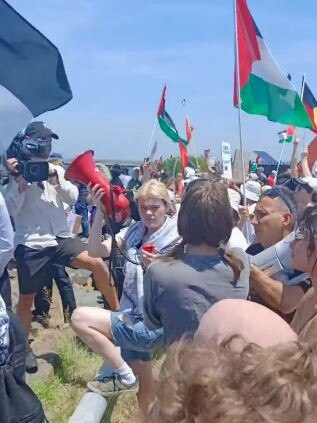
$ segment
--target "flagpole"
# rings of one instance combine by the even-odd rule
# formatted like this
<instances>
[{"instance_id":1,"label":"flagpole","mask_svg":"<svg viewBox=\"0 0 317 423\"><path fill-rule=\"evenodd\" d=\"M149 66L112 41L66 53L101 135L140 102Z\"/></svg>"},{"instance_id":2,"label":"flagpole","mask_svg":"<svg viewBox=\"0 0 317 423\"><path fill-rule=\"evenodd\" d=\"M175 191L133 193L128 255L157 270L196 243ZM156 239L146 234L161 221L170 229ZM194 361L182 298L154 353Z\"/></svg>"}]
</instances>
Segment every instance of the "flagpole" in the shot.
<instances>
[{"instance_id":1,"label":"flagpole","mask_svg":"<svg viewBox=\"0 0 317 423\"><path fill-rule=\"evenodd\" d=\"M238 115L239 137L241 157L242 171L243 185L244 207L246 207L245 186L246 179L245 170L245 163L243 151L242 127L241 122L241 106L240 83L240 77L239 60L239 56L238 33L237 10L236 0L233 0L234 12L235 39L235 57L236 67L237 83L238 105Z\"/></svg>"},{"instance_id":2,"label":"flagpole","mask_svg":"<svg viewBox=\"0 0 317 423\"><path fill-rule=\"evenodd\" d=\"M151 151L151 147L155 131L157 123L157 117L155 117L155 118L152 129L151 134L148 145L148 153L149 155Z\"/></svg>"},{"instance_id":3,"label":"flagpole","mask_svg":"<svg viewBox=\"0 0 317 423\"><path fill-rule=\"evenodd\" d=\"M302 103L303 101L304 88L306 80L306 76L307 75L303 74L302 79L301 92L300 96ZM303 146L306 147L306 137L307 131L304 127L303 140Z\"/></svg>"},{"instance_id":4,"label":"flagpole","mask_svg":"<svg viewBox=\"0 0 317 423\"><path fill-rule=\"evenodd\" d=\"M301 92L301 96L300 94L301 101L303 101L304 87L306 80L306 76L307 75L303 74L302 79Z\"/></svg>"},{"instance_id":5,"label":"flagpole","mask_svg":"<svg viewBox=\"0 0 317 423\"><path fill-rule=\"evenodd\" d=\"M176 168L178 162L178 158L176 157L173 168L173 178L175 178Z\"/></svg>"},{"instance_id":6,"label":"flagpole","mask_svg":"<svg viewBox=\"0 0 317 423\"><path fill-rule=\"evenodd\" d=\"M278 174L282 159L284 151L285 144L285 142L286 144L285 139L282 144L282 147L280 155L277 166L275 180L274 179L274 184L275 184L277 180Z\"/></svg>"},{"instance_id":7,"label":"flagpole","mask_svg":"<svg viewBox=\"0 0 317 423\"><path fill-rule=\"evenodd\" d=\"M241 159L243 186L242 184L243 190L243 204L246 209L247 206L245 185L246 183L245 164L243 149L242 129L241 120L241 105L240 82L240 78L239 55L238 31L237 12L237 7L236 0L233 0L234 16L234 24L235 54L235 58L237 82L238 108L238 116L239 136ZM245 225L246 236L246 240L249 244L250 238L249 229L248 225Z\"/></svg>"}]
</instances>

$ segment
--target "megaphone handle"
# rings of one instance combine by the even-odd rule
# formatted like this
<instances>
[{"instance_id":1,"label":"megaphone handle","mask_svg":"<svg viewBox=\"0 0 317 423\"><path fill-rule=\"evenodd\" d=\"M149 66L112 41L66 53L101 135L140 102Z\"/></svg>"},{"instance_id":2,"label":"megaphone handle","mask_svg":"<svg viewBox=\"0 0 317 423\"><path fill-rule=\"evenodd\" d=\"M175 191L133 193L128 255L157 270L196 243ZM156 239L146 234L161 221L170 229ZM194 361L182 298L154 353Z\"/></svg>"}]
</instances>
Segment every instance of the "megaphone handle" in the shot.
<instances>
[{"instance_id":1,"label":"megaphone handle","mask_svg":"<svg viewBox=\"0 0 317 423\"><path fill-rule=\"evenodd\" d=\"M110 202L111 210L112 220L115 220L114 205L114 194L112 184L109 184L109 189L110 187L109 192Z\"/></svg>"}]
</instances>

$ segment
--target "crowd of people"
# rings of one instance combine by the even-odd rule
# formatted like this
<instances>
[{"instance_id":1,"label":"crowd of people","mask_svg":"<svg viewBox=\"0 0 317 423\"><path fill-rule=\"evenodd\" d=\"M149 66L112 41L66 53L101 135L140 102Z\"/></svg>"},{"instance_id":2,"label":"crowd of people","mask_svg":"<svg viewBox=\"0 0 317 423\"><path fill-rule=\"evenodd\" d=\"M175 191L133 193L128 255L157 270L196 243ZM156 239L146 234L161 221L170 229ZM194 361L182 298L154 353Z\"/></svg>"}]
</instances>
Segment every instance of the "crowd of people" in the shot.
<instances>
[{"instance_id":1,"label":"crowd of people","mask_svg":"<svg viewBox=\"0 0 317 423\"><path fill-rule=\"evenodd\" d=\"M9 366L14 369L12 348L16 340L13 328L18 328L20 346L24 345L25 366L20 366L14 375L17 389L27 388L23 378L23 371L37 372L37 360L27 339L33 318L46 324L49 318L49 302L45 297L50 294L54 280L61 295L65 321L70 323L77 336L93 351L101 356L113 369L111 374L102 374L87 383L88 389L107 398L136 393L143 421L162 423L218 422L222 423L263 422L312 423L317 407L317 293L317 179L308 166L306 148L297 159L298 143L295 143L290 170L281 176L274 171L266 176L264 168L253 166L245 181L227 181L206 161L206 171L187 169L175 176L164 171L161 163L151 163L147 160L129 176L127 169L118 164L109 168L97 163L96 168L112 185L121 187L129 201L129 215L109 214L105 205L105 191L101 186L66 180L61 155L51 153L53 140L59 137L42 122L31 122L19 141L32 140L32 158L49 161L48 180L30 183L20 173L18 159L8 150L5 161L9 177L0 201L0 367ZM77 307L71 282L65 267L90 270L96 288L103 296L105 308ZM271 258L281 241L286 249L291 268L256 265L264 254ZM18 274L19 296L15 316L12 309L10 281L6 267L14 254ZM152 374L152 355L158 350L167 355L157 381ZM81 232L73 234L66 220L70 210L81 216ZM39 419L26 421L45 421L41 405L36 401Z\"/></svg>"}]
</instances>

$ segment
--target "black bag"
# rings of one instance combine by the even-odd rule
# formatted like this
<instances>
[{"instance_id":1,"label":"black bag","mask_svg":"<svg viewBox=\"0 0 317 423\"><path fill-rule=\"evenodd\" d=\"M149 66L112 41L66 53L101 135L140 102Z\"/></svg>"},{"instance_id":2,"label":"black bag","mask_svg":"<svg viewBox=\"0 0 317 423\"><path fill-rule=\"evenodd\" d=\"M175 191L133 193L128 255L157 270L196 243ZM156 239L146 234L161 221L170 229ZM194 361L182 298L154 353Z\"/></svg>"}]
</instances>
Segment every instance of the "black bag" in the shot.
<instances>
[{"instance_id":1,"label":"black bag","mask_svg":"<svg viewBox=\"0 0 317 423\"><path fill-rule=\"evenodd\" d=\"M0 423L42 423L46 422L44 412L40 401L25 381L26 336L21 324L16 316L9 312L10 322L9 328L10 334L10 340L9 355L5 364L0 366Z\"/></svg>"}]
</instances>

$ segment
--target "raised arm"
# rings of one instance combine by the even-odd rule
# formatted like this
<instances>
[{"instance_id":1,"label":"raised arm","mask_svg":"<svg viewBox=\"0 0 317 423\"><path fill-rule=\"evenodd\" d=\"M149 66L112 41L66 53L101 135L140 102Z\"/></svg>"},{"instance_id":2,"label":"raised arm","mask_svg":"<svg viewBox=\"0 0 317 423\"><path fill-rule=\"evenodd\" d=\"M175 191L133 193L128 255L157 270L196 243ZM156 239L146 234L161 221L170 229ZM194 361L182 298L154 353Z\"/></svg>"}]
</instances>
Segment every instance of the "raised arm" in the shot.
<instances>
[{"instance_id":1,"label":"raised arm","mask_svg":"<svg viewBox=\"0 0 317 423\"><path fill-rule=\"evenodd\" d=\"M293 149L291 161L291 177L293 178L298 177L298 171L297 158L297 154L299 142L299 140L300 139L296 138L293 145Z\"/></svg>"},{"instance_id":2,"label":"raised arm","mask_svg":"<svg viewBox=\"0 0 317 423\"><path fill-rule=\"evenodd\" d=\"M66 180L64 176L65 172L63 168L61 166L55 165L54 165L50 163L49 165L50 167L50 171L54 172L55 171L57 175L57 183L55 186L55 188L59 195L62 201L69 205L75 205L76 201L77 201L79 192L77 186L69 181Z\"/></svg>"},{"instance_id":3,"label":"raised arm","mask_svg":"<svg viewBox=\"0 0 317 423\"><path fill-rule=\"evenodd\" d=\"M301 160L301 164L304 178L305 177L312 177L312 175L309 168L308 163L308 149L309 148L305 147L302 153Z\"/></svg>"},{"instance_id":4,"label":"raised arm","mask_svg":"<svg viewBox=\"0 0 317 423\"><path fill-rule=\"evenodd\" d=\"M97 185L93 187L89 187L89 193L92 202L96 204L96 214L94 219L93 224L90 230L88 241L88 252L90 256L95 257L100 257L105 258L110 256L111 252L112 242L111 238L103 241L102 236L102 229L105 223L105 219L107 218L106 211L102 203L102 199L105 192ZM120 249L123 246L124 242L120 237L116 237L117 244Z\"/></svg>"}]
</instances>

